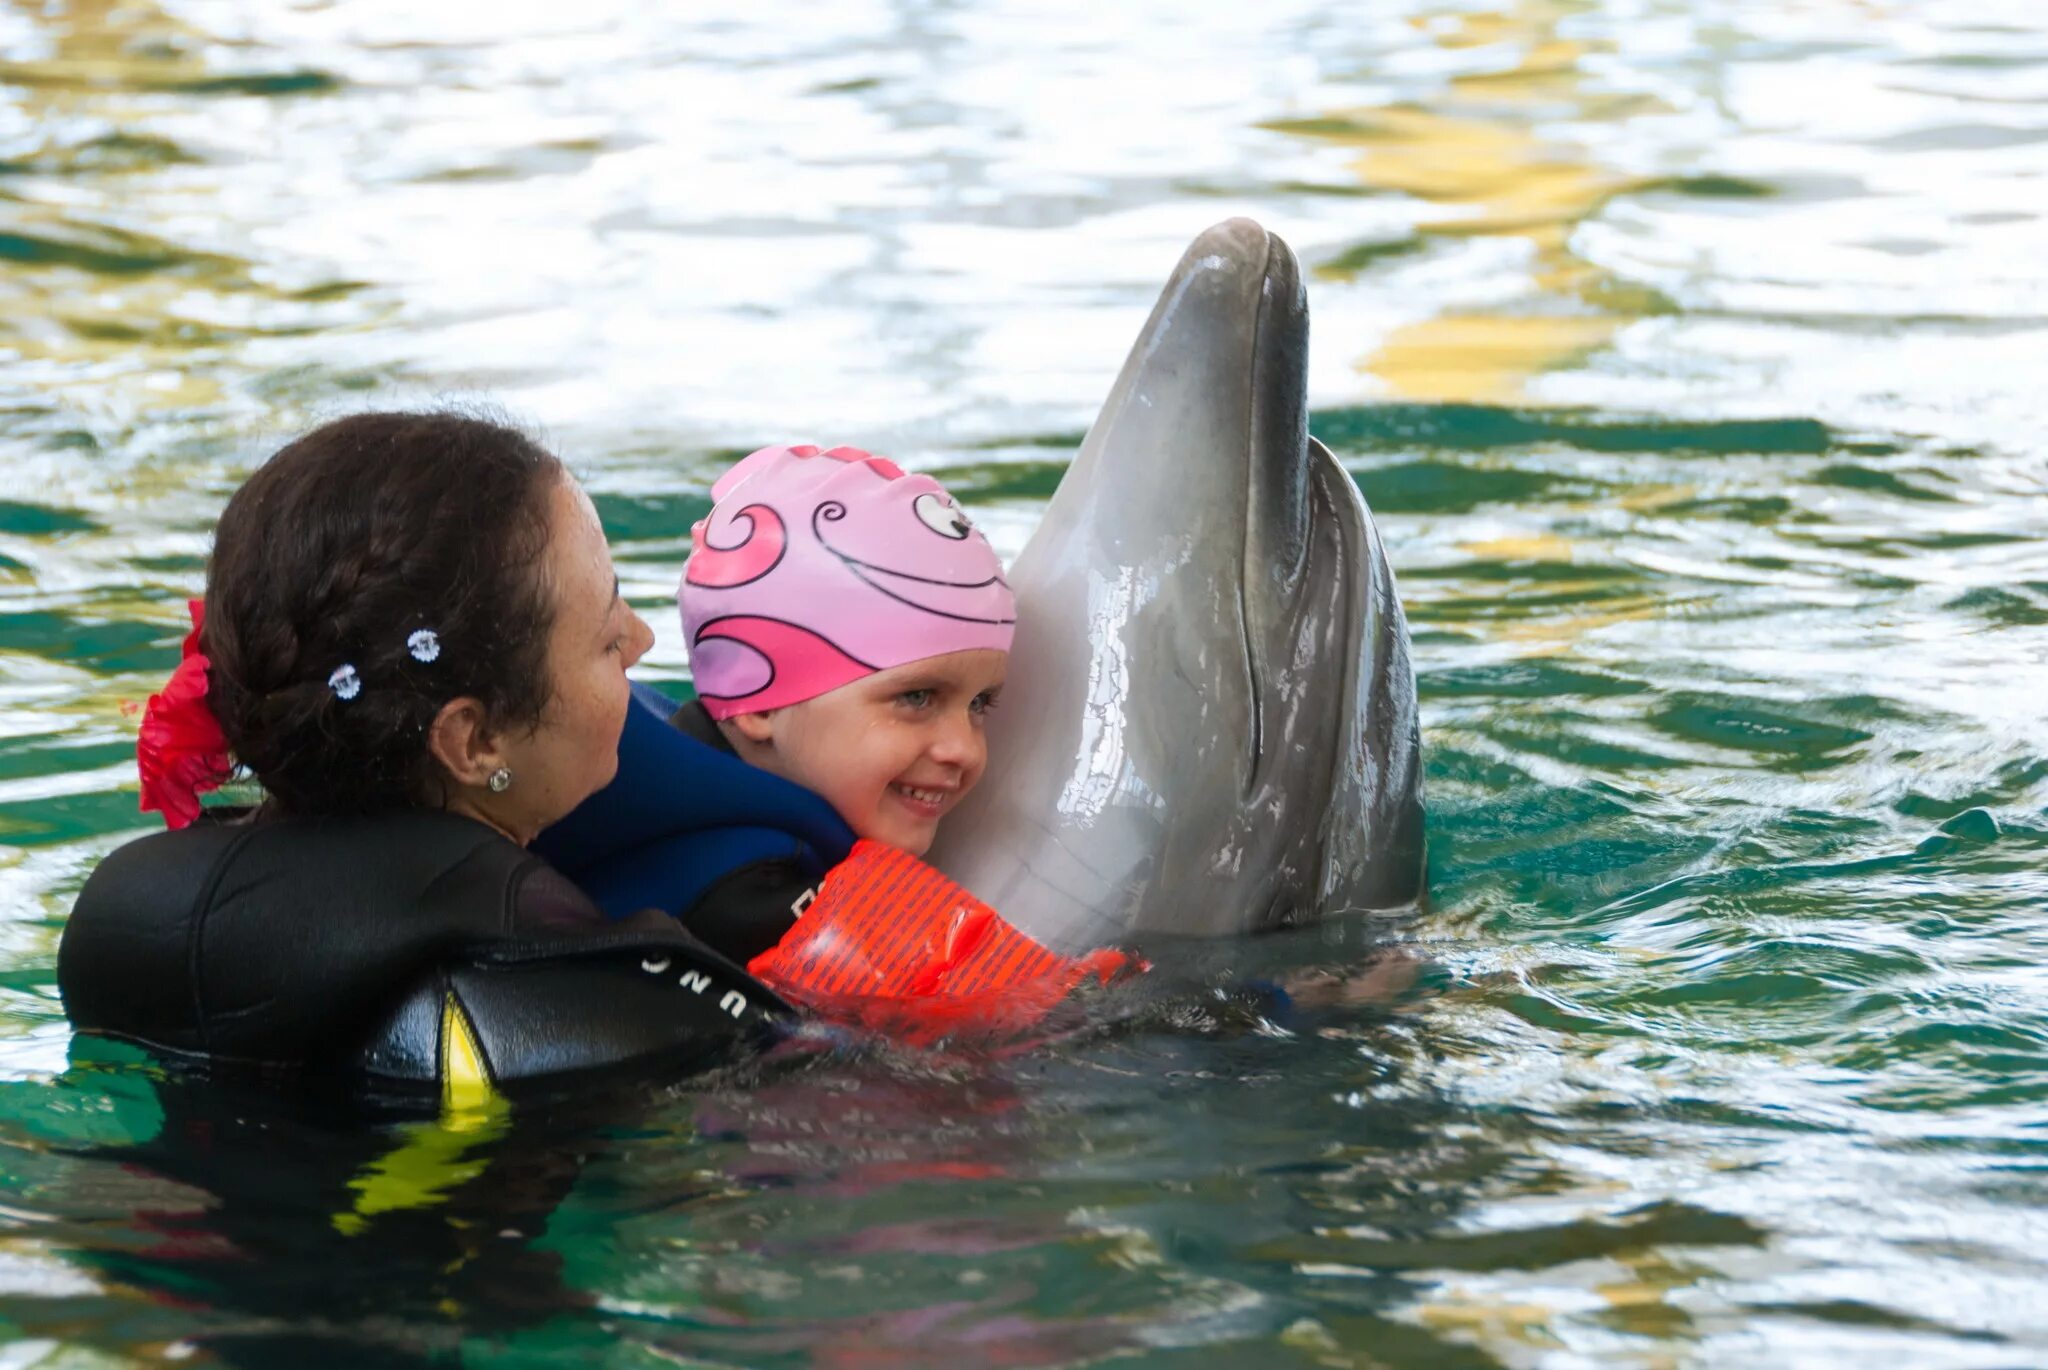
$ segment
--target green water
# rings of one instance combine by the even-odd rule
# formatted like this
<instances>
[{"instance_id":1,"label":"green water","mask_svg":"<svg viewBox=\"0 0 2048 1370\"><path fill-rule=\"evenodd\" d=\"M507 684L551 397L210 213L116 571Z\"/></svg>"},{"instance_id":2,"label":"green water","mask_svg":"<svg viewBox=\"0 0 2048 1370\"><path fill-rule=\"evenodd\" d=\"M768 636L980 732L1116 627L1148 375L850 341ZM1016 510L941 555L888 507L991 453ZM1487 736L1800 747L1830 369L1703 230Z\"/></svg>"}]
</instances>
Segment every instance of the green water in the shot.
<instances>
[{"instance_id":1,"label":"green water","mask_svg":"<svg viewBox=\"0 0 2048 1370\"><path fill-rule=\"evenodd\" d=\"M0 6L0 1195L0 1365L420 1363L815 1366L2022 1365L2048 1363L2048 896L2047 527L2048 20L2019 0L1912 6L1869 0L1480 0L1462 5L761 4L701 18L641 5L34 3ZM1192 991L1121 1026L1014 1056L842 1050L601 1110L474 1127L368 1133L269 1115L258 1100L164 1091L122 1059L72 1058L52 979L61 920L92 862L136 831L132 711L170 669L218 505L254 459L309 421L354 407L482 394L545 431L596 492L630 595L662 632L648 678L685 678L668 598L710 478L737 452L782 437L854 441L946 475L1006 553L1020 547L1182 243L1228 213L1255 214L1299 249L1312 281L1314 428L1358 475L1402 579L1423 702L1434 906L1399 935L1420 971L1361 964L1355 929L1219 951L1209 979L1275 972L1322 984L1292 1008Z\"/></svg>"}]
</instances>

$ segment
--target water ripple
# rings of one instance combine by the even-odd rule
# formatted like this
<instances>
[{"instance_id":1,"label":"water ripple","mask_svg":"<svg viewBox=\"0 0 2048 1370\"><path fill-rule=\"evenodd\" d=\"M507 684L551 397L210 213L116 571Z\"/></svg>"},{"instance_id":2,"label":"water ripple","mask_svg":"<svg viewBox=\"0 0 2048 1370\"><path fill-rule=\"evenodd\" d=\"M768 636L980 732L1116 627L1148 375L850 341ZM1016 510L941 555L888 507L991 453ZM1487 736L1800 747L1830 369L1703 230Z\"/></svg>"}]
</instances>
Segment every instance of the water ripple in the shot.
<instances>
[{"instance_id":1,"label":"water ripple","mask_svg":"<svg viewBox=\"0 0 2048 1370\"><path fill-rule=\"evenodd\" d=\"M1021 2L974 9L772 2L713 17L624 4L192 6L57 0L0 17L0 889L0 1309L19 1344L64 1355L395 1363L436 1353L776 1365L1214 1361L1219 1364L2016 1363L2041 1359L2041 1103L2048 1096L2047 737L2035 684L2048 617L2041 146L2048 137L2048 32L2028 7L1501 0L1461 9ZM649 678L687 681L668 598L712 477L737 454L778 438L851 439L944 474L1006 554L1027 538L1166 270L1194 230L1252 212L1301 250L1316 318L1312 423L1374 504L1410 610L1426 733L1433 906L1378 946L1355 924L1240 947L1057 1049L1000 1058L843 1047L595 1117L551 1116L477 1154L483 1179L345 1239L331 1201L389 1139L284 1118L67 1050L52 975L60 920L92 861L142 824L127 764L136 708L173 662L218 503L258 455L320 413L483 388L562 447L594 492L631 598L662 631Z\"/></svg>"}]
</instances>

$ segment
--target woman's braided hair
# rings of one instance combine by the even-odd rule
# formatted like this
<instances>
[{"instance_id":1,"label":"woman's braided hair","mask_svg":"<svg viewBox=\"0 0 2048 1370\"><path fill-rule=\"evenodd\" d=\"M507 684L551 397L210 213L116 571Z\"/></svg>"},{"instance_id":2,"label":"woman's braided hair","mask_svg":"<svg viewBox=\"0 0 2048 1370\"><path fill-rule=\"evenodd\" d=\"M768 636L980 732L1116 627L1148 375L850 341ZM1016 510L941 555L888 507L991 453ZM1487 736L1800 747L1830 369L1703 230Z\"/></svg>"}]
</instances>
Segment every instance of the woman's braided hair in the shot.
<instances>
[{"instance_id":1,"label":"woman's braided hair","mask_svg":"<svg viewBox=\"0 0 2048 1370\"><path fill-rule=\"evenodd\" d=\"M209 567L202 646L210 661L208 698L237 760L255 774L278 809L289 814L340 814L440 805L447 779L427 749L428 726L448 699L478 698L493 727L537 725L551 694L546 652L553 616L552 591L541 570L551 491L565 475L560 461L524 434L499 422L458 413L363 413L324 424L281 449L233 495L218 523ZM340 699L328 679L343 664L354 667L362 688L354 698ZM408 636L421 628L436 634L439 655L423 663L408 650Z\"/></svg>"}]
</instances>

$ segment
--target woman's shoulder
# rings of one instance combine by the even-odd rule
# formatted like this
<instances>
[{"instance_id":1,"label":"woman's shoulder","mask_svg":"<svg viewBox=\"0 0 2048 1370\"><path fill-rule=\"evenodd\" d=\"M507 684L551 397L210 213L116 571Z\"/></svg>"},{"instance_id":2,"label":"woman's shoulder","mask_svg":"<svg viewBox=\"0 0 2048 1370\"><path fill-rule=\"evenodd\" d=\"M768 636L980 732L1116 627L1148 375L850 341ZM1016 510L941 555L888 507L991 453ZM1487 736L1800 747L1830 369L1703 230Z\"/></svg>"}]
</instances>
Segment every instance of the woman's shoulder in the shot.
<instances>
[{"instance_id":1,"label":"woman's shoulder","mask_svg":"<svg viewBox=\"0 0 2048 1370\"><path fill-rule=\"evenodd\" d=\"M105 918L171 923L245 906L262 906L265 912L295 912L340 901L359 914L445 892L452 875L464 893L473 895L480 882L510 882L524 870L544 864L515 843L475 820L439 811L411 810L364 816L304 818L277 817L206 821L133 839L103 858L82 889L72 917L92 922Z\"/></svg>"},{"instance_id":2,"label":"woman's shoulder","mask_svg":"<svg viewBox=\"0 0 2048 1370\"><path fill-rule=\"evenodd\" d=\"M289 1053L316 1022L453 947L540 931L603 925L602 914L542 861L480 823L444 812L412 811L365 817L208 822L139 838L112 852L89 877L76 902L60 943L58 979L68 1014L76 1025L138 1035L184 1050L213 1050L224 1022L263 1021L271 1042Z\"/></svg>"},{"instance_id":3,"label":"woman's shoulder","mask_svg":"<svg viewBox=\"0 0 2048 1370\"><path fill-rule=\"evenodd\" d=\"M566 878L493 830L458 816L429 812L356 819L284 819L241 824L206 823L133 841L107 857L82 891L59 948L59 986L74 1026L208 1062L305 1067L364 1085L431 1085L442 1077L451 1032L474 1042L489 1081L499 1083L631 1065L695 1069L763 1039L789 1012L774 994L658 916L649 925L610 923Z\"/></svg>"}]
</instances>

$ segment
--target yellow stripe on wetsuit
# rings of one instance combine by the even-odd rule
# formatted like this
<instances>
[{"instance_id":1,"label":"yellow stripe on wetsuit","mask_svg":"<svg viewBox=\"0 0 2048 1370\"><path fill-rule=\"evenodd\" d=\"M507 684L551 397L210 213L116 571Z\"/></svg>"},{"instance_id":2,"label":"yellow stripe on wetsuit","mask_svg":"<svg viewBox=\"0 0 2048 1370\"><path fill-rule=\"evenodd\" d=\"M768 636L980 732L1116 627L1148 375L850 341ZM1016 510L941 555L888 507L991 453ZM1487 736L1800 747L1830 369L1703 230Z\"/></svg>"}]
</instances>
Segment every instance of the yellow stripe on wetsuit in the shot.
<instances>
[{"instance_id":1,"label":"yellow stripe on wetsuit","mask_svg":"<svg viewBox=\"0 0 2048 1370\"><path fill-rule=\"evenodd\" d=\"M448 1192L480 1174L489 1164L489 1156L471 1157L467 1154L502 1135L509 1125L510 1106L495 1087L472 1021L452 989L445 995L439 1035L440 1114L435 1121L402 1125L400 1145L370 1164L348 1184L358 1194L351 1211L334 1215L333 1226L349 1236L367 1230L368 1220L382 1213L424 1207L439 1202Z\"/></svg>"}]
</instances>

